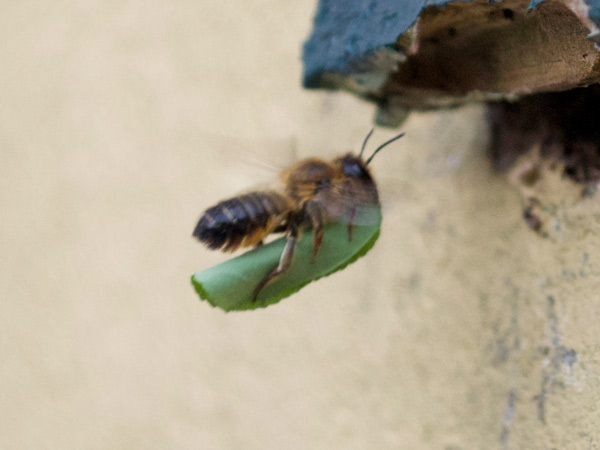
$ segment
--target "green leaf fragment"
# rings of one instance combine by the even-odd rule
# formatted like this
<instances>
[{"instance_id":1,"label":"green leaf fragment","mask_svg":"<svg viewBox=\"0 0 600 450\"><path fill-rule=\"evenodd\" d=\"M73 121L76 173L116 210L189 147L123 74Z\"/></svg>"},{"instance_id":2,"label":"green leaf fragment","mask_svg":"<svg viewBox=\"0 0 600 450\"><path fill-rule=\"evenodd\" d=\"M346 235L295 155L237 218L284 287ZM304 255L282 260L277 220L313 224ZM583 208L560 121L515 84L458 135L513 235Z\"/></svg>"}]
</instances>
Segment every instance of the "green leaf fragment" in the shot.
<instances>
[{"instance_id":1,"label":"green leaf fragment","mask_svg":"<svg viewBox=\"0 0 600 450\"><path fill-rule=\"evenodd\" d=\"M381 217L380 205L359 210L352 233L352 241L348 240L348 226L346 222L340 221L326 226L322 245L317 258L312 263L312 231L305 232L297 246L291 268L285 274L261 291L256 302L252 301L254 290L261 280L277 266L285 244L285 238L280 238L272 242L193 275L191 281L200 297L212 305L226 311L255 309L265 307L293 294L309 283L344 268L369 251L375 243L380 233Z\"/></svg>"}]
</instances>

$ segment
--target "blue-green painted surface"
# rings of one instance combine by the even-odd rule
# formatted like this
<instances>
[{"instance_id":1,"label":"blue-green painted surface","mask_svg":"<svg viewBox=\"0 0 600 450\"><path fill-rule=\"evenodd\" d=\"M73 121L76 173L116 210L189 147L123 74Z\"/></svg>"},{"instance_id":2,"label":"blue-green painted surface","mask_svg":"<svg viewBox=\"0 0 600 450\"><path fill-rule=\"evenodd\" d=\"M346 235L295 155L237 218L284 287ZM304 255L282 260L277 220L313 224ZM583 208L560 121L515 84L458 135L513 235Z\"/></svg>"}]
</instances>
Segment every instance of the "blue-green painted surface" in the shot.
<instances>
[{"instance_id":1,"label":"blue-green painted surface","mask_svg":"<svg viewBox=\"0 0 600 450\"><path fill-rule=\"evenodd\" d=\"M586 4L589 6L588 15L590 18L596 25L600 27L600 0L586 0Z\"/></svg>"}]
</instances>

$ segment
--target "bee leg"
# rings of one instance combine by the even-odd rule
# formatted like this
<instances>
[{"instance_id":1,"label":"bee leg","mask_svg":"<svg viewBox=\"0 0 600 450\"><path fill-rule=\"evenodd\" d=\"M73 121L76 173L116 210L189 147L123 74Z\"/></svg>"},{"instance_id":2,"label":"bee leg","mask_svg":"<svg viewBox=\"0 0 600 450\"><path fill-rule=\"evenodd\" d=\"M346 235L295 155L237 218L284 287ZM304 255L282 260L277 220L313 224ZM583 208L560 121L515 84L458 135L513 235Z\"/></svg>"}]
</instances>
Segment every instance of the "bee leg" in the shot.
<instances>
[{"instance_id":1,"label":"bee leg","mask_svg":"<svg viewBox=\"0 0 600 450\"><path fill-rule=\"evenodd\" d=\"M256 244L255 248L258 248L263 246L264 245L264 241L262 240L261 240Z\"/></svg>"},{"instance_id":2,"label":"bee leg","mask_svg":"<svg viewBox=\"0 0 600 450\"><path fill-rule=\"evenodd\" d=\"M357 208L354 207L350 209L349 214L348 229L347 227L348 233L348 238L349 242L352 241L352 235L354 223L355 219L356 221L357 212Z\"/></svg>"},{"instance_id":3,"label":"bee leg","mask_svg":"<svg viewBox=\"0 0 600 450\"><path fill-rule=\"evenodd\" d=\"M317 202L309 201L304 204L304 210L309 219L310 219L313 230L313 255L310 263L314 263L321 246L324 234L324 218L323 209Z\"/></svg>"},{"instance_id":4,"label":"bee leg","mask_svg":"<svg viewBox=\"0 0 600 450\"><path fill-rule=\"evenodd\" d=\"M294 252L298 238L298 231L296 227L293 227L288 236L286 244L280 258L278 265L259 283L254 292L252 302L256 302L258 296L264 287L273 282L279 277L289 270L293 259Z\"/></svg>"}]
</instances>

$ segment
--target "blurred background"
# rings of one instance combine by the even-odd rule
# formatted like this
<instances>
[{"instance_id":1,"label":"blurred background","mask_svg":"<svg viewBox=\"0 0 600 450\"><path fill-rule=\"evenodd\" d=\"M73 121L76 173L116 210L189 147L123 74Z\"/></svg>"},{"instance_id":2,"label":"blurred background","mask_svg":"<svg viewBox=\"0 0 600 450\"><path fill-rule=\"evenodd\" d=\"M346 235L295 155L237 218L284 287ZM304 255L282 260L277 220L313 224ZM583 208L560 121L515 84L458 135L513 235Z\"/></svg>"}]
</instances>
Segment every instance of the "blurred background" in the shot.
<instances>
[{"instance_id":1,"label":"blurred background","mask_svg":"<svg viewBox=\"0 0 600 450\"><path fill-rule=\"evenodd\" d=\"M492 383L483 376L449 390L444 387L474 371L465 354L479 347L473 335L480 300L464 291L497 282L494 277L474 280L466 267L502 264L502 254L485 246L489 228L507 230L503 239L518 241L519 200L502 179L490 174L484 151L486 139L483 112L477 107L432 114L414 114L402 128L407 136L382 152L372 163L384 203L384 225L377 246L358 262L267 309L227 314L197 299L189 276L229 257L206 249L190 236L201 212L219 200L260 183L291 162L310 155L331 157L342 151L357 150L372 124L374 107L344 94L301 89L301 45L309 34L316 3L270 1L196 2L57 0L46 4L26 0L5 4L0 19L0 91L0 181L1 313L0 447L4 449L47 448L268 449L450 448L477 433L453 433L468 418L500 434L503 408L479 413L491 398L505 399L502 389L469 397L468 390ZM447 242L479 244L462 254L447 249ZM377 129L371 142L375 146L398 131ZM474 218L474 224L461 227L461 218Z\"/></svg>"}]
</instances>

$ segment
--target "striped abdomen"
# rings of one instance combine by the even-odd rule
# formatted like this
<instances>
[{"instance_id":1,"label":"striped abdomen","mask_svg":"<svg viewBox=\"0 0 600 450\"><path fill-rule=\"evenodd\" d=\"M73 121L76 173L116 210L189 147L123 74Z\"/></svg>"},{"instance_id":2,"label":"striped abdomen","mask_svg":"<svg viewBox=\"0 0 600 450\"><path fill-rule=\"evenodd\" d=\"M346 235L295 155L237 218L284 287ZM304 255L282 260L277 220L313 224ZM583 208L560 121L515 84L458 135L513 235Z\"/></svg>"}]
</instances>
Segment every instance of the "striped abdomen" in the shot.
<instances>
[{"instance_id":1,"label":"striped abdomen","mask_svg":"<svg viewBox=\"0 0 600 450\"><path fill-rule=\"evenodd\" d=\"M255 246L279 225L290 210L290 205L284 196L275 192L256 192L243 195L224 201L209 209L202 215L194 231L193 235L212 249L221 249L225 251L233 251L240 247Z\"/></svg>"}]
</instances>

